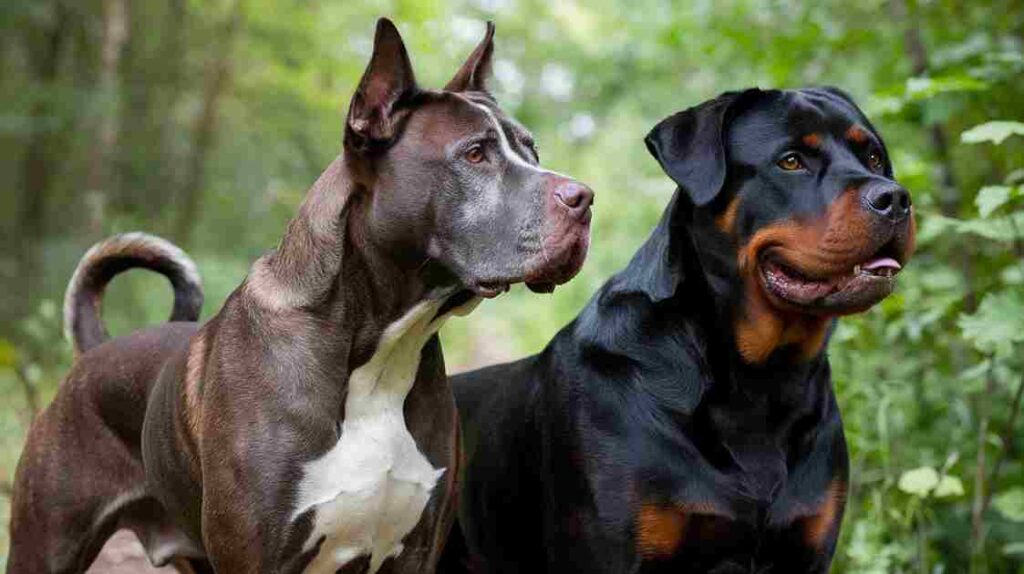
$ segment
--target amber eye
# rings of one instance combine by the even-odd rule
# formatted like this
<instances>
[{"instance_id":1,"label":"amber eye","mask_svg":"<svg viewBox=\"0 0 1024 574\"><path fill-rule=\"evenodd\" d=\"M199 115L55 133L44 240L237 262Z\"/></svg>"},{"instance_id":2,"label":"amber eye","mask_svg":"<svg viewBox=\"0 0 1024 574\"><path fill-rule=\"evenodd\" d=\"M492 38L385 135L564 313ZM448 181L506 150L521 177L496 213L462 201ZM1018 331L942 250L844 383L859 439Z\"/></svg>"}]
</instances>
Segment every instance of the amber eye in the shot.
<instances>
[{"instance_id":1,"label":"amber eye","mask_svg":"<svg viewBox=\"0 0 1024 574\"><path fill-rule=\"evenodd\" d=\"M870 168L875 171L881 171L883 167L883 162L881 157L879 153L875 152L871 152L868 157L868 163Z\"/></svg>"},{"instance_id":2,"label":"amber eye","mask_svg":"<svg viewBox=\"0 0 1024 574\"><path fill-rule=\"evenodd\" d=\"M464 156L467 161L473 164L479 164L487 158L482 145L477 144L471 147L466 151Z\"/></svg>"},{"instance_id":3,"label":"amber eye","mask_svg":"<svg viewBox=\"0 0 1024 574\"><path fill-rule=\"evenodd\" d=\"M796 153L790 153L781 158L778 162L778 166L782 169L788 171L793 171L801 169L805 166Z\"/></svg>"}]
</instances>

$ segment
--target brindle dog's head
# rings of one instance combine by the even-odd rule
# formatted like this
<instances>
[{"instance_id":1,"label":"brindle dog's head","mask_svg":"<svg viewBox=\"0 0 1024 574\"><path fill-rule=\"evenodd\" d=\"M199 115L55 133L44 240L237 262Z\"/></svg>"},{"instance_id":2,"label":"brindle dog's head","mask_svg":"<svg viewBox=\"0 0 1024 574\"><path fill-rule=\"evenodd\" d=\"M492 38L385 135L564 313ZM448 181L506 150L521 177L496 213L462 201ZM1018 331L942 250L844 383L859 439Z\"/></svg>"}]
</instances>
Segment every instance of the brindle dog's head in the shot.
<instances>
[{"instance_id":1,"label":"brindle dog's head","mask_svg":"<svg viewBox=\"0 0 1024 574\"><path fill-rule=\"evenodd\" d=\"M777 91L752 90L726 94L665 119L646 138L650 150L683 191L693 217L691 233L704 268L710 271L710 283L733 305L737 348L748 362L760 363L778 348L793 346L804 359L820 352L831 317L864 311L893 292L897 274L914 248L914 217L909 193L894 180L892 165L882 138L847 94L832 88Z\"/></svg>"},{"instance_id":2,"label":"brindle dog's head","mask_svg":"<svg viewBox=\"0 0 1024 574\"><path fill-rule=\"evenodd\" d=\"M418 88L407 53L398 31L389 20L378 21L372 59L350 104L345 135L345 150L369 195L369 221L374 237L414 263L428 261L443 268L447 276L477 294L490 297L507 290L511 283L523 281L534 291L550 291L576 274L587 253L593 192L580 182L540 167L537 149L529 132L500 109L485 87L491 68L494 25L488 24L484 39L442 91Z\"/></svg>"}]
</instances>

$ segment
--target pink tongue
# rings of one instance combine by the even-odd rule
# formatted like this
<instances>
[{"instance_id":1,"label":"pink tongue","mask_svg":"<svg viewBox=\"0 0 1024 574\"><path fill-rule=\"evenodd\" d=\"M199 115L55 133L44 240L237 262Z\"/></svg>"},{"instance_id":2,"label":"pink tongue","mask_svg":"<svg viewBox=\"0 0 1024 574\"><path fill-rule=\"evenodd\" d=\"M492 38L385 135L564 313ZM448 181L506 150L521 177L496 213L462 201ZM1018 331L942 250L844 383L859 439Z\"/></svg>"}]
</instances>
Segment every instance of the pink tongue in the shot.
<instances>
[{"instance_id":1,"label":"pink tongue","mask_svg":"<svg viewBox=\"0 0 1024 574\"><path fill-rule=\"evenodd\" d=\"M900 265L895 259L887 257L883 257L868 262L862 265L862 268L869 270L888 267L893 268L897 270L902 269Z\"/></svg>"}]
</instances>

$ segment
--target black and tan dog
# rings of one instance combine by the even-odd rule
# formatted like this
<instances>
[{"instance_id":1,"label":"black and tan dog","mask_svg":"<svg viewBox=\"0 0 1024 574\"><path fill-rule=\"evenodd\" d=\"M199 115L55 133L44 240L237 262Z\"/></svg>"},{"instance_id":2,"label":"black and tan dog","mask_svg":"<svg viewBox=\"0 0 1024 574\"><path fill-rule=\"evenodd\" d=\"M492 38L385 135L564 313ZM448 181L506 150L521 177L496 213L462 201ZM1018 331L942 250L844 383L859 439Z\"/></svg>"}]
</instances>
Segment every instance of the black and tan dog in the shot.
<instances>
[{"instance_id":1,"label":"black and tan dog","mask_svg":"<svg viewBox=\"0 0 1024 574\"><path fill-rule=\"evenodd\" d=\"M55 400L33 426L15 478L9 572L19 574L83 572L115 528L131 528L143 542L154 564L223 573L433 572L450 525L459 449L456 415L436 333L446 318L520 281L546 292L578 271L587 248L592 191L580 183L539 167L529 133L499 109L483 85L491 67L493 28L443 91L418 89L403 42L390 21L378 23L373 57L349 108L343 152L312 187L277 250L261 258L215 317L201 327L195 323L202 298L195 267L178 248L142 233L118 236L93 248L81 262L67 291L66 318L78 355ZM103 288L114 275L131 267L148 267L169 277L176 293L172 323L108 341L98 311Z\"/></svg>"},{"instance_id":2,"label":"black and tan dog","mask_svg":"<svg viewBox=\"0 0 1024 574\"><path fill-rule=\"evenodd\" d=\"M883 140L848 96L834 89L729 93L664 120L647 137L648 147L679 187L661 222L624 271L613 277L539 355L453 378L467 455L458 523L443 564L452 571L595 573L670 572L729 574L826 572L833 556L847 490L848 456L825 348L835 317L868 309L892 292L896 274L913 250L914 227L909 195L895 180Z\"/></svg>"}]
</instances>

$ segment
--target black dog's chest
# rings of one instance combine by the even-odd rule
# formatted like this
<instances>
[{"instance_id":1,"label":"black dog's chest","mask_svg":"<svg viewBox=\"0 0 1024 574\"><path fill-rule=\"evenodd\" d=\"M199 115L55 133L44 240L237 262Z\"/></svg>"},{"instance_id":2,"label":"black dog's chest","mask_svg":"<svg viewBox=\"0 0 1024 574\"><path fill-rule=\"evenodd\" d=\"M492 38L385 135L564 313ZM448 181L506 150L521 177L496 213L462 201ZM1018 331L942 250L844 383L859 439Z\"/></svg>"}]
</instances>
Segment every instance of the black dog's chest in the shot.
<instances>
[{"instance_id":1,"label":"black dog's chest","mask_svg":"<svg viewBox=\"0 0 1024 574\"><path fill-rule=\"evenodd\" d=\"M774 504L748 507L746 515L724 516L725 504L717 508L709 503L682 503L677 506L643 507L637 509L634 541L636 553L641 562L640 572L674 572L732 574L759 574L815 571L816 565L825 563L829 555L824 544L826 535L835 528L836 513L826 509L815 509L804 503L781 499ZM802 507L811 509L811 514L787 517L772 516L772 508Z\"/></svg>"},{"instance_id":2,"label":"black dog's chest","mask_svg":"<svg viewBox=\"0 0 1024 574\"><path fill-rule=\"evenodd\" d=\"M632 512L635 553L642 562L642 572L677 571L700 573L759 573L814 572L819 564L827 564L841 517L844 491L843 482L824 461L814 457L792 461L785 451L766 444L757 445L732 442L724 454L731 463L725 468L703 457L689 460L674 476L663 476L652 482L644 481L653 474L651 465L644 465L633 476L634 484L641 485ZM659 456L662 470L668 458Z\"/></svg>"}]
</instances>

